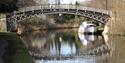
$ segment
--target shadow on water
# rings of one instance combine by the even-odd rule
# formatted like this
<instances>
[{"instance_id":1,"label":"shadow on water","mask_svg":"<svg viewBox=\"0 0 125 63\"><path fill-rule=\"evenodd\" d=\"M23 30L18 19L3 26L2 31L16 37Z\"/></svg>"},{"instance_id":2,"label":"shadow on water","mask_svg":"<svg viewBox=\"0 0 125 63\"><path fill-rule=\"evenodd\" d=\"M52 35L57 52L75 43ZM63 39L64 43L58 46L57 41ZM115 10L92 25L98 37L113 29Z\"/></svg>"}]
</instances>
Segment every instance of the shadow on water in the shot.
<instances>
[{"instance_id":1,"label":"shadow on water","mask_svg":"<svg viewBox=\"0 0 125 63\"><path fill-rule=\"evenodd\" d=\"M0 63L33 63L33 61L31 57L28 52L28 51L23 43L18 36L14 33L0 33Z\"/></svg>"}]
</instances>

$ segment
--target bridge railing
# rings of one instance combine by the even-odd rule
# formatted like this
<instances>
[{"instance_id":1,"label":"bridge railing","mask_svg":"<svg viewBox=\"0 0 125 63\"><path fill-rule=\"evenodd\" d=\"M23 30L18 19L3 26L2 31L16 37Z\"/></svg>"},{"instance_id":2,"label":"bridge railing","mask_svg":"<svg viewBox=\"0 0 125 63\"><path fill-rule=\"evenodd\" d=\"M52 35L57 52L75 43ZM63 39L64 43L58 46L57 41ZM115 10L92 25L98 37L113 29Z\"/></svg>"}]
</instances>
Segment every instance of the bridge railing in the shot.
<instances>
[{"instance_id":1,"label":"bridge railing","mask_svg":"<svg viewBox=\"0 0 125 63\"><path fill-rule=\"evenodd\" d=\"M50 6L48 3L48 5L34 6L21 8L20 7L19 11L16 11L17 13L20 12L30 11L34 10L45 9L72 9L85 10L93 11L102 13L107 14L111 13L110 12L106 10L97 8L86 7L82 5L71 5L67 4L57 5L51 4Z\"/></svg>"}]
</instances>

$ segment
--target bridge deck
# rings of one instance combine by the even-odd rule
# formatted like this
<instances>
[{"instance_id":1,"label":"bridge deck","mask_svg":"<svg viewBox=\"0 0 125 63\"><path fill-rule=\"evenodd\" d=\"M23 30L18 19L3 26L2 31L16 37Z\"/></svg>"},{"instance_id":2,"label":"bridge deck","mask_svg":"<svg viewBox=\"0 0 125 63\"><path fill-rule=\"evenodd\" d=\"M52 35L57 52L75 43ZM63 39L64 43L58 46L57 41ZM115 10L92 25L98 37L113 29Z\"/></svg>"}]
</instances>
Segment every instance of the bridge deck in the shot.
<instances>
[{"instance_id":1,"label":"bridge deck","mask_svg":"<svg viewBox=\"0 0 125 63\"><path fill-rule=\"evenodd\" d=\"M75 5L64 4L60 5L56 5L52 4L54 5L50 4L52 5L45 5L37 6L25 7L21 8L17 11L14 12L17 13L29 11L33 10L46 9L74 9L81 10L94 11L99 12L105 14L110 14L110 11L104 10L105 9L96 8L86 7L82 5L77 6Z\"/></svg>"},{"instance_id":2,"label":"bridge deck","mask_svg":"<svg viewBox=\"0 0 125 63\"><path fill-rule=\"evenodd\" d=\"M82 6L70 5L43 5L39 6L34 6L21 8L17 11L15 11L12 13L8 14L6 18L8 19L6 19L7 21L7 29L10 30L17 27L17 23L19 23L23 21L28 18L31 18L37 15L46 14L55 14L59 13L66 14L71 14L78 15L92 19L103 24L105 24L109 21L110 15L110 11L99 9L87 7Z\"/></svg>"}]
</instances>

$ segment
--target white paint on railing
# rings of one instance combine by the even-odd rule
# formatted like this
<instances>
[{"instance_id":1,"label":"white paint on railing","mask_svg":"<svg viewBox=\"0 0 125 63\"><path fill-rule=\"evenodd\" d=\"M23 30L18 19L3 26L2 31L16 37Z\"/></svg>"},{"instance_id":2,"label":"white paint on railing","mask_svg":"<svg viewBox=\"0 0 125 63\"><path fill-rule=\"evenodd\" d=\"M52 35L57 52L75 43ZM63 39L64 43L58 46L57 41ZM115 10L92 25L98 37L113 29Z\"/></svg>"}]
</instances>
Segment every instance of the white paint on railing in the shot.
<instances>
[{"instance_id":1,"label":"white paint on railing","mask_svg":"<svg viewBox=\"0 0 125 63\"><path fill-rule=\"evenodd\" d=\"M97 8L94 8L82 6L70 5L67 4L63 5L48 5L34 6L21 8L17 11L16 12L16 13L30 11L34 10L47 9L72 9L85 10L98 12L106 14L107 14L111 13L109 11Z\"/></svg>"}]
</instances>

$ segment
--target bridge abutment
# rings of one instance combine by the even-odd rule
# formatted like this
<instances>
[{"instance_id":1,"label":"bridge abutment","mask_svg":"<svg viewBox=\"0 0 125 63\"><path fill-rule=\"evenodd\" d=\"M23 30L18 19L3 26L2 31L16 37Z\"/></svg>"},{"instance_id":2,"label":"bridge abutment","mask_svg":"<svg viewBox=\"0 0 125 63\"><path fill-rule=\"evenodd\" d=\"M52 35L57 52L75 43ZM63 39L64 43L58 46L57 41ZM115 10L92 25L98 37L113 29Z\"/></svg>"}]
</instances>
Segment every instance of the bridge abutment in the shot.
<instances>
[{"instance_id":1,"label":"bridge abutment","mask_svg":"<svg viewBox=\"0 0 125 63\"><path fill-rule=\"evenodd\" d=\"M111 16L110 14L111 17L107 24L105 26L103 34L104 32L104 34L115 35L125 35L125 23L124 18L125 20L124 16L125 17L124 13L121 13L116 11L112 11Z\"/></svg>"},{"instance_id":2,"label":"bridge abutment","mask_svg":"<svg viewBox=\"0 0 125 63\"><path fill-rule=\"evenodd\" d=\"M107 0L107 10L111 10L112 12L110 16L111 18L106 25L109 27L108 33L110 33L112 35L125 35L125 11L124 13L125 9L125 4L124 6L125 1L121 0Z\"/></svg>"},{"instance_id":3,"label":"bridge abutment","mask_svg":"<svg viewBox=\"0 0 125 63\"><path fill-rule=\"evenodd\" d=\"M7 32L7 28L6 19L6 15L4 14L0 14L0 32Z\"/></svg>"},{"instance_id":4,"label":"bridge abutment","mask_svg":"<svg viewBox=\"0 0 125 63\"><path fill-rule=\"evenodd\" d=\"M7 22L7 31L13 32L17 31L17 26L18 28L17 23L18 22Z\"/></svg>"}]
</instances>

